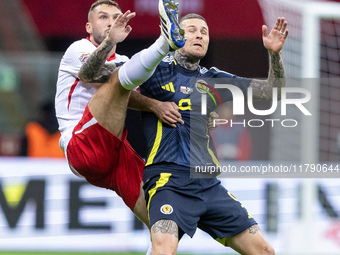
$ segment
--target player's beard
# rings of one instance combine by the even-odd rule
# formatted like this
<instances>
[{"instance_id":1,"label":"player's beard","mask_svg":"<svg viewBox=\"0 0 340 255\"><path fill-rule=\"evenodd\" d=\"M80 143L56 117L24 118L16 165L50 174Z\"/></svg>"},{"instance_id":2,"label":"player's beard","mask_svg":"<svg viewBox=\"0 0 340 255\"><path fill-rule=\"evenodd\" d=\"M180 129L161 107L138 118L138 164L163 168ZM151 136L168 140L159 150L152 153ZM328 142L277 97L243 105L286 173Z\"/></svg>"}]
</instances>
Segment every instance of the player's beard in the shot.
<instances>
[{"instance_id":1,"label":"player's beard","mask_svg":"<svg viewBox=\"0 0 340 255\"><path fill-rule=\"evenodd\" d=\"M103 42L106 37L107 37L106 32L104 33L106 34L100 34L98 31L94 30L92 34L94 40L97 45L99 45Z\"/></svg>"}]
</instances>

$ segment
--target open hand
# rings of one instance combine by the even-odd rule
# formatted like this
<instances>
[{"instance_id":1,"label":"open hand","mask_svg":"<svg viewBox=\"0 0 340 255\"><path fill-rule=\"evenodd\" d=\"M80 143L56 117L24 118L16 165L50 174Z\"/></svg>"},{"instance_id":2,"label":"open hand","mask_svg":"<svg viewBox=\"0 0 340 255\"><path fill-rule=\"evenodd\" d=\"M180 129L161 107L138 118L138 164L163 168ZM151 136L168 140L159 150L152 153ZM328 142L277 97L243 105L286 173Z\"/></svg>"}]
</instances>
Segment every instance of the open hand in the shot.
<instances>
[{"instance_id":1,"label":"open hand","mask_svg":"<svg viewBox=\"0 0 340 255\"><path fill-rule=\"evenodd\" d=\"M271 53L275 55L279 54L283 46L288 35L287 22L284 17L279 17L276 22L269 35L268 33L268 29L266 25L262 25L262 34L264 47Z\"/></svg>"},{"instance_id":2,"label":"open hand","mask_svg":"<svg viewBox=\"0 0 340 255\"><path fill-rule=\"evenodd\" d=\"M115 20L111 27L108 35L108 39L115 44L123 41L128 35L131 32L132 28L128 23L132 18L136 16L136 13L129 10L124 13L125 14L120 14Z\"/></svg>"},{"instance_id":3,"label":"open hand","mask_svg":"<svg viewBox=\"0 0 340 255\"><path fill-rule=\"evenodd\" d=\"M218 119L219 119L219 115L214 111L210 113L207 125L209 131L213 131L214 130L218 127L218 123L215 123L215 120Z\"/></svg>"}]
</instances>

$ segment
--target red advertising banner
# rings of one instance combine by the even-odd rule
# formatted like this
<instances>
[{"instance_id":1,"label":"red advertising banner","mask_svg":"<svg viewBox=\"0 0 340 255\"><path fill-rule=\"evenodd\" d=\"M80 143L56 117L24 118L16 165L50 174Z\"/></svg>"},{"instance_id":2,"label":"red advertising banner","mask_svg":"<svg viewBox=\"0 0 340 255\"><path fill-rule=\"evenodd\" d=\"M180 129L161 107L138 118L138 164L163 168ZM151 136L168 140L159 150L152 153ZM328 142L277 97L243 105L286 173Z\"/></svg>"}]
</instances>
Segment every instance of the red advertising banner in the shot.
<instances>
[{"instance_id":1,"label":"red advertising banner","mask_svg":"<svg viewBox=\"0 0 340 255\"><path fill-rule=\"evenodd\" d=\"M208 23L210 30L210 36L214 38L257 38L261 36L261 27L263 24L263 19L260 8L256 0L180 0L180 16L190 13L198 13L205 17ZM42 36L51 37L78 37L86 36L85 25L87 21L87 14L90 7L94 0L51 0L47 1L35 0L22 0ZM159 33L158 0L117 0L120 6L123 11L128 10L135 11L138 15L130 22L133 29L129 37L156 37Z\"/></svg>"}]
</instances>

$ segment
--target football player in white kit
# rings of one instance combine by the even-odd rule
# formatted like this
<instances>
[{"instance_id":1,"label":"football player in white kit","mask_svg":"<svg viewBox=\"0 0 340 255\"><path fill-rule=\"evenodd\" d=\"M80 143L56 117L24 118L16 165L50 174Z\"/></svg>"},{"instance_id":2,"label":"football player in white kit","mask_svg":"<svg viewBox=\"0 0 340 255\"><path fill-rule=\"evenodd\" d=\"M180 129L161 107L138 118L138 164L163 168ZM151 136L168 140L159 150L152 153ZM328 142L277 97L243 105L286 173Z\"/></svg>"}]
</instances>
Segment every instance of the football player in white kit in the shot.
<instances>
[{"instance_id":1,"label":"football player in white kit","mask_svg":"<svg viewBox=\"0 0 340 255\"><path fill-rule=\"evenodd\" d=\"M132 90L149 78L158 64L171 50L175 50L183 46L185 42L184 34L177 21L178 7L172 0L159 0L159 6L161 21L161 30L162 34L153 45L133 56L131 60L116 53L116 45L124 40L132 29L128 23L136 14L127 10L123 15L117 3L111 0L98 0L91 6L86 27L89 37L75 42L66 51L61 61L58 76L56 97L55 101L56 113L61 133L60 146L65 153L71 169L77 176L84 177L90 183L96 186L113 190L122 198L125 203L144 223L148 225L148 219L143 192L141 188L144 165L144 161L132 148L126 139L127 133L124 124L127 106L131 97L130 105L141 110L153 111L163 122L174 127L176 122L183 123L176 104L168 102L160 102L143 96Z\"/></svg>"}]
</instances>

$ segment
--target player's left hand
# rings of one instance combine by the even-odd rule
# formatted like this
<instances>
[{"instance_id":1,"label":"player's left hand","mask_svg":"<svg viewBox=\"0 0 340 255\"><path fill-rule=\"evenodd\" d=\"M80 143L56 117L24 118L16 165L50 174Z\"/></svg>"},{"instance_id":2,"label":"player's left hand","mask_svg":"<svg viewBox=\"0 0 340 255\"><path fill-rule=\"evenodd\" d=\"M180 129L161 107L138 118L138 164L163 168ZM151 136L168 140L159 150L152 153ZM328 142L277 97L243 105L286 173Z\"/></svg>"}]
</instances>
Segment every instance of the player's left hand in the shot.
<instances>
[{"instance_id":1,"label":"player's left hand","mask_svg":"<svg viewBox=\"0 0 340 255\"><path fill-rule=\"evenodd\" d=\"M184 124L184 122L180 113L179 112L179 108L177 104L173 102L164 102L158 101L156 106L153 111L156 115L163 123L167 124L172 127L176 128L177 127L176 123Z\"/></svg>"},{"instance_id":2,"label":"player's left hand","mask_svg":"<svg viewBox=\"0 0 340 255\"><path fill-rule=\"evenodd\" d=\"M214 120L219 118L219 115L217 113L213 111L213 112L210 113L207 125L209 131L215 130L218 126L218 124L214 123Z\"/></svg>"},{"instance_id":3,"label":"player's left hand","mask_svg":"<svg viewBox=\"0 0 340 255\"><path fill-rule=\"evenodd\" d=\"M269 35L268 33L268 29L266 25L262 25L262 35L264 47L272 54L276 55L279 54L283 46L288 35L287 22L284 17L279 17L276 22Z\"/></svg>"},{"instance_id":4,"label":"player's left hand","mask_svg":"<svg viewBox=\"0 0 340 255\"><path fill-rule=\"evenodd\" d=\"M107 37L110 41L116 44L123 41L128 35L132 30L132 28L128 23L132 18L136 16L136 13L129 10L122 14L121 14L116 18L111 27L109 33Z\"/></svg>"}]
</instances>

